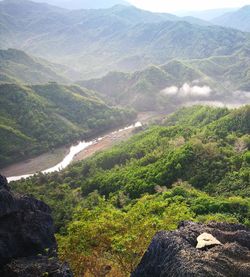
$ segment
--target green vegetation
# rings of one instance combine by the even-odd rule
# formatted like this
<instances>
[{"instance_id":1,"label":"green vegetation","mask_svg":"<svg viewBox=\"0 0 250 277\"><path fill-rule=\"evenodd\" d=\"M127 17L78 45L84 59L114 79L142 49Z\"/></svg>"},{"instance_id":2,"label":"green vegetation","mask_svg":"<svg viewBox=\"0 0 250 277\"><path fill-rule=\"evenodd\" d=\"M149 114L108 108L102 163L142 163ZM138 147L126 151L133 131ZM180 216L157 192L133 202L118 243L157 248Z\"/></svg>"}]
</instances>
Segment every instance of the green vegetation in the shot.
<instances>
[{"instance_id":1,"label":"green vegetation","mask_svg":"<svg viewBox=\"0 0 250 277\"><path fill-rule=\"evenodd\" d=\"M231 55L248 43L250 38L249 34L238 31L217 26L206 26L211 24L201 20L188 17L180 18L173 15L152 13L140 10L134 7L116 6L110 9L73 11L69 11L43 4L22 0L0 1L0 15L1 33L0 48L21 48L29 53L79 69L85 79L101 76L110 71L129 71L140 70L152 64L163 64L173 59L198 59L221 55Z\"/></svg>"},{"instance_id":2,"label":"green vegetation","mask_svg":"<svg viewBox=\"0 0 250 277\"><path fill-rule=\"evenodd\" d=\"M82 203L75 212L73 222L68 225L67 231L67 235L58 235L57 238L59 245L59 253L62 259L70 262L70 264L76 276L100 276L104 267L108 265L112 267L111 276L128 276L136 267L155 233L160 230L175 230L181 220L190 220L204 222L211 220L232 222L236 223L240 217L245 217L249 216L250 205L249 201L236 197L227 199L222 197L218 198L210 197L206 194L198 191L180 183L175 185L174 188L165 192L159 192L151 196L146 195L135 201L129 201L125 194L120 194L113 197L107 202L95 192L90 194Z\"/></svg>"},{"instance_id":3,"label":"green vegetation","mask_svg":"<svg viewBox=\"0 0 250 277\"><path fill-rule=\"evenodd\" d=\"M107 130L130 122L134 117L134 113L119 109L109 107L96 97L94 93L76 86L64 86L53 83L42 85L25 86L16 84L0 84L0 117L1 121L0 128L0 136L1 140L0 147L0 167L19 160L36 155L40 153L52 150L56 147L74 142L80 139L85 139Z\"/></svg>"},{"instance_id":4,"label":"green vegetation","mask_svg":"<svg viewBox=\"0 0 250 277\"><path fill-rule=\"evenodd\" d=\"M9 49L7 50L0 50L0 83L11 83L15 82L34 83L40 83L38 84L45 83L51 81L55 81L61 83L66 83L67 79L55 72L63 71L59 66L50 63L44 60L32 57L28 55L22 51L14 49Z\"/></svg>"},{"instance_id":5,"label":"green vegetation","mask_svg":"<svg viewBox=\"0 0 250 277\"><path fill-rule=\"evenodd\" d=\"M176 105L171 105L170 101L159 92L169 86L176 85L181 86L188 80L195 80L203 77L200 72L179 61L172 61L163 66L151 66L142 71L140 71L133 73L127 73L111 72L102 78L84 81L78 81L79 85L98 91L103 98L116 105L131 106L140 111L156 110L161 109L172 111L176 109Z\"/></svg>"},{"instance_id":6,"label":"green vegetation","mask_svg":"<svg viewBox=\"0 0 250 277\"><path fill-rule=\"evenodd\" d=\"M133 73L126 73L112 72L101 78L77 82L81 85L99 92L102 97L113 104L125 106L131 106L140 111L157 110L161 109L168 112L176 110L176 108L184 103L200 100L220 101L224 103L249 103L249 98L250 84L249 80L250 74L250 61L249 57L250 49L247 45L232 55L220 56L214 56L204 59L182 60L173 60L161 66L151 66L141 71ZM205 85L211 87L211 92L208 96L178 94L168 95L163 91L167 88L174 86L180 88L187 82L191 87L198 86L202 87Z\"/></svg>"},{"instance_id":7,"label":"green vegetation","mask_svg":"<svg viewBox=\"0 0 250 277\"><path fill-rule=\"evenodd\" d=\"M70 166L61 172L48 175L40 174L29 179L10 184L16 191L30 193L48 203L52 208L53 214L58 232L57 236L61 258L69 262L76 276L91 275L100 276L106 265L111 266L113 276L128 276L138 263L154 234L161 229L171 230L175 229L181 220L191 220L205 222L212 220L220 221L237 222L250 226L250 121L250 107L248 106L235 110L195 106L191 108L184 108L168 117L162 126L152 126L137 134L128 141L120 144L107 151L101 152L88 159Z\"/></svg>"},{"instance_id":8,"label":"green vegetation","mask_svg":"<svg viewBox=\"0 0 250 277\"><path fill-rule=\"evenodd\" d=\"M150 13L131 6L116 6L109 9L70 11L45 4L22 0L0 0L0 48L9 50L0 50L0 168L11 163L84 139L88 139L100 133L132 121L135 117L135 112L117 107L132 107L139 111L163 111L168 114L185 103L208 100L234 104L249 103L250 79L250 33L216 26L191 17L181 18L168 14ZM236 110L195 106L191 108L183 108L171 115L160 125L145 126L129 140L80 162L71 165L61 172L45 175L40 173L28 179L10 183L15 192L31 194L47 203L51 207L57 233L60 258L69 262L76 276L104 276L104 272L111 268L111 276L127 277L135 268L155 233L161 229L174 230L182 219L204 222L212 220L232 222L250 225L250 105ZM223 25L236 27L240 25L246 31L249 27L249 6L235 13L217 20ZM77 83L83 87L68 84L74 80L84 80ZM11 48L20 48L28 53L23 52ZM89 78L99 78L86 81Z\"/></svg>"}]
</instances>

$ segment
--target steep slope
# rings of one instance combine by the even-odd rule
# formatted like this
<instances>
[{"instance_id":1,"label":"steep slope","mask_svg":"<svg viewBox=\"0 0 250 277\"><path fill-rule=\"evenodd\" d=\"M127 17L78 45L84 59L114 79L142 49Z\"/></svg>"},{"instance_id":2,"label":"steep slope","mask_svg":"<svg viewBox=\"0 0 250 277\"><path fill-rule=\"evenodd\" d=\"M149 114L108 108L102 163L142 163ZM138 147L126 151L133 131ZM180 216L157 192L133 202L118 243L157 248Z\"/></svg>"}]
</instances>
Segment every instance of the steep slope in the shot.
<instances>
[{"instance_id":1,"label":"steep slope","mask_svg":"<svg viewBox=\"0 0 250 277\"><path fill-rule=\"evenodd\" d=\"M190 65L192 67L202 72L220 86L230 94L231 92L238 91L243 95L250 90L249 76L250 72L250 61L249 57L250 49L248 44L244 47L232 55L226 56L217 56L199 60L193 60L187 61ZM236 96L239 97L240 95Z\"/></svg>"},{"instance_id":2,"label":"steep slope","mask_svg":"<svg viewBox=\"0 0 250 277\"><path fill-rule=\"evenodd\" d=\"M216 24L223 26L228 27L234 28L243 31L250 32L250 6L245 6L238 10L233 12L227 13L212 20L213 23Z\"/></svg>"},{"instance_id":3,"label":"steep slope","mask_svg":"<svg viewBox=\"0 0 250 277\"><path fill-rule=\"evenodd\" d=\"M100 79L96 79L79 82L79 84L88 88L98 91L103 97L103 98L108 100L113 104L125 106L131 106L138 110L146 111L148 110L167 109L171 109L171 105L167 105L167 101L163 101L164 95L160 92L167 87L171 87L173 84L182 86L185 82L199 79L203 77L200 72L179 61L172 61L162 66L152 66L142 71L139 71L132 74L126 73L112 72Z\"/></svg>"},{"instance_id":4,"label":"steep slope","mask_svg":"<svg viewBox=\"0 0 250 277\"><path fill-rule=\"evenodd\" d=\"M0 50L0 82L10 82L17 81L27 83L45 83L51 81L55 81L60 83L64 83L69 82L66 78L55 72L62 71L61 67L56 65L37 58L32 57L28 55L22 51L13 49L9 49L7 50Z\"/></svg>"},{"instance_id":5,"label":"steep slope","mask_svg":"<svg viewBox=\"0 0 250 277\"><path fill-rule=\"evenodd\" d=\"M194 101L219 101L225 104L245 104L250 102L250 81L249 83L250 70L249 47L246 46L236 52L232 55L224 56L215 56L203 59L175 60L160 66L152 66L132 74L117 72L112 72L101 78L77 82L86 87L98 91L107 100L114 104L119 104L125 106L130 105L139 110L144 110L171 109L171 105L178 105Z\"/></svg>"},{"instance_id":6,"label":"steep slope","mask_svg":"<svg viewBox=\"0 0 250 277\"><path fill-rule=\"evenodd\" d=\"M138 134L128 141L109 150L99 153L91 158L71 166L60 173L55 173L47 177L42 181L37 177L18 183L17 187L21 188L21 183L25 189L25 184L35 182L42 189L56 178L60 184L69 177L71 181L69 183L75 184L78 180L82 190L82 195L87 195L96 190L107 196L121 190L132 198L136 198L146 193L154 193L156 185L169 187L180 179L188 182L196 188L207 191L212 194L229 195L241 195L246 197L250 196L249 185L249 138L250 128L249 124L250 112L250 105L234 110L196 106L190 108L184 108L167 119L163 126L154 126ZM244 147L238 149L240 143ZM29 190L34 191L31 185ZM74 176L69 172L74 171Z\"/></svg>"},{"instance_id":7,"label":"steep slope","mask_svg":"<svg viewBox=\"0 0 250 277\"><path fill-rule=\"evenodd\" d=\"M47 175L39 175L10 184L16 191L30 193L49 204L52 208L56 226L61 232L58 236L60 259L68 261L75 275L80 277L92 272L101 277L104 272L112 276L128 276L134 271L145 253L147 248L155 233L161 230L174 231L182 220L189 220L205 223L209 221L239 223L249 226L250 196L249 176L250 160L249 152L250 146L249 105L237 110L203 107L184 108L170 117L160 126L151 126L140 132L128 141L109 149L79 163L73 164L63 171ZM237 225L238 234L232 234L227 224L217 225L216 231L196 223L188 227L182 241L180 236L174 236L181 231L166 233L179 242L169 256L173 259L178 255L171 270L176 270L176 262L180 261L178 269L188 273L208 273L207 268L200 267L199 257L207 256L200 262L210 265L215 263L214 250L195 250L194 245L199 230L210 231L222 244L234 239L234 244L227 248L227 244L221 246L215 253L220 253L219 257L223 257L226 261L220 267L228 276L228 270L223 265L235 261L236 253L241 262L242 268L235 264L234 269L245 271L249 266L247 254L242 247L236 246L236 240L241 245L245 239L245 227ZM162 256L164 261L168 252L164 247L160 247L159 255L152 255L152 264L148 263L141 265L140 270L159 265ZM189 265L188 260L193 261L197 268ZM218 267L212 267L211 272L217 271ZM225 238L223 229L227 230ZM222 234L218 238L215 234ZM162 261L162 266L167 264ZM241 252L233 252L237 249ZM189 227L193 230L188 232Z\"/></svg>"},{"instance_id":8,"label":"steep slope","mask_svg":"<svg viewBox=\"0 0 250 277\"><path fill-rule=\"evenodd\" d=\"M84 74L85 80L89 75L89 67L97 74L113 70L131 71L144 68L150 64L161 64L165 63L173 58L203 58L215 55L228 55L232 54L248 42L249 38L246 34L232 30L228 30L220 27L207 27L189 24L185 22L172 22L172 21L156 23L138 24L134 26L129 26L116 20L111 21L104 18L99 17L98 22L93 26L89 27L88 22L83 25L78 25L78 29L74 31L71 28L60 43L62 47L61 51L58 51L57 47L58 42L50 41L50 54L58 56L60 62L64 61L59 57L65 54L64 49L67 45L67 54L76 52L77 60L72 57L78 67ZM33 41L28 48L29 51L40 51L37 46L45 48L45 43L38 39ZM103 26L97 33L96 26Z\"/></svg>"},{"instance_id":9,"label":"steep slope","mask_svg":"<svg viewBox=\"0 0 250 277\"><path fill-rule=\"evenodd\" d=\"M117 109L110 108L88 91L75 86L64 86L53 83L45 85L27 86L23 86L15 84L4 84L0 85L0 114L1 122L0 131L1 135L0 156L0 167L14 161L35 155L39 153L45 152L58 146L76 141L81 138L85 138L111 128L124 124L133 118L133 114Z\"/></svg>"},{"instance_id":10,"label":"steep slope","mask_svg":"<svg viewBox=\"0 0 250 277\"><path fill-rule=\"evenodd\" d=\"M1 35L2 47L14 47L23 49L28 52L71 66L82 71L84 79L93 76L102 75L107 72L113 70L131 71L141 69L150 64L164 64L172 58L202 58L214 55L229 55L240 49L249 39L249 35L235 30L230 30L216 26L207 26L203 21L199 26L199 20L187 17L180 18L173 15L152 13L140 10L134 7L116 6L110 9L73 11L61 10L48 10L48 6L34 3L42 16L34 16L27 6L27 12L29 16L23 17L22 13L17 12L19 3L15 0L11 0L11 8L7 1L0 2L2 24L8 32ZM4 44L7 39L7 45Z\"/></svg>"}]
</instances>

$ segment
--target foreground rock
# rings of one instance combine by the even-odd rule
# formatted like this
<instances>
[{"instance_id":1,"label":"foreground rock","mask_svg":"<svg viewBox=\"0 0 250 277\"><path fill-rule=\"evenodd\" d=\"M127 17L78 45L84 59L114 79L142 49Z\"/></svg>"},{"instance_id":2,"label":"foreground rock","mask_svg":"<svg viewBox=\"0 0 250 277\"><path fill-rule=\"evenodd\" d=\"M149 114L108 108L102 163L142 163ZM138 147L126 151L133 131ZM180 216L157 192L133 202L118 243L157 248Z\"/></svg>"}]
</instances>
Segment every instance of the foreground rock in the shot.
<instances>
[{"instance_id":1,"label":"foreground rock","mask_svg":"<svg viewBox=\"0 0 250 277\"><path fill-rule=\"evenodd\" d=\"M190 222L182 222L177 230L172 232L163 231L156 234L148 249L134 273L132 273L131 277L176 277L195 277L199 276L220 277L250 277L250 230L241 225L221 223L211 223L206 225ZM204 233L211 235L210 240L213 236L215 243L201 249L196 248L198 243L197 238Z\"/></svg>"},{"instance_id":2,"label":"foreground rock","mask_svg":"<svg viewBox=\"0 0 250 277\"><path fill-rule=\"evenodd\" d=\"M72 275L67 265L62 263L57 259L56 252L56 241L54 235L54 228L50 208L43 202L31 197L13 194L8 186L6 178L0 175L0 277L37 277L41 276L68 277Z\"/></svg>"}]
</instances>

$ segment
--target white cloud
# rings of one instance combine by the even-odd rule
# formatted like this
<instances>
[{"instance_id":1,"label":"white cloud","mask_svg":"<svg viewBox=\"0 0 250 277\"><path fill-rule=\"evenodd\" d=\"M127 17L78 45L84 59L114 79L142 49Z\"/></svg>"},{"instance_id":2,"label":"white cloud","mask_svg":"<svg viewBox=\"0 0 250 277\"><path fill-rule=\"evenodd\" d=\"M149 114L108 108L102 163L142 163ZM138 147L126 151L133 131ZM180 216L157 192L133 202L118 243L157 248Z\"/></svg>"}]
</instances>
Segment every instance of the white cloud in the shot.
<instances>
[{"instance_id":1,"label":"white cloud","mask_svg":"<svg viewBox=\"0 0 250 277\"><path fill-rule=\"evenodd\" d=\"M198 85L192 86L187 83L184 83L182 87L179 88L175 86L168 87L161 91L165 95L172 96L176 95L178 97L197 97L208 98L211 94L212 91L210 87L208 86L196 86Z\"/></svg>"},{"instance_id":2,"label":"white cloud","mask_svg":"<svg viewBox=\"0 0 250 277\"><path fill-rule=\"evenodd\" d=\"M163 94L168 95L176 95L177 94L179 90L178 87L174 86L170 86L172 87L168 87L163 90L162 91Z\"/></svg>"}]
</instances>

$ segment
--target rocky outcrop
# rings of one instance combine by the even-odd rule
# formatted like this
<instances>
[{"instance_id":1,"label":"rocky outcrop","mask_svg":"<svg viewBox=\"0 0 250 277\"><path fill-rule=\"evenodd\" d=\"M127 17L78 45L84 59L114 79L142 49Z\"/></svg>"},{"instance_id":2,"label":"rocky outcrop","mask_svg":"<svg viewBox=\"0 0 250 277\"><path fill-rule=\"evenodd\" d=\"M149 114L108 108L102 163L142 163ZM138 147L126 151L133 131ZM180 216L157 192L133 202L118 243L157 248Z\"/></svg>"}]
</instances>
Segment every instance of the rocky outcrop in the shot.
<instances>
[{"instance_id":1,"label":"rocky outcrop","mask_svg":"<svg viewBox=\"0 0 250 277\"><path fill-rule=\"evenodd\" d=\"M170 232L162 231L156 234L137 268L131 277L189 277L205 276L208 277L250 277L250 230L243 226L238 224L216 223L212 222L206 225L192 222L182 222L176 231ZM214 238L216 243L205 246L201 248L196 248L198 243L197 238L204 233L210 234L204 240Z\"/></svg>"},{"instance_id":2,"label":"rocky outcrop","mask_svg":"<svg viewBox=\"0 0 250 277\"><path fill-rule=\"evenodd\" d=\"M13 261L5 266L3 272L0 276L7 277L71 277L73 276L67 264L60 262L57 257L39 256L35 256L33 257L21 258Z\"/></svg>"},{"instance_id":3,"label":"rocky outcrop","mask_svg":"<svg viewBox=\"0 0 250 277\"><path fill-rule=\"evenodd\" d=\"M15 194L11 192L8 186L6 178L0 175L0 277L23 277L21 276L29 277L49 276L58 277L67 277L72 275L67 265L62 263L57 259L56 252L57 245L54 235L54 227L50 208L44 203L32 197Z\"/></svg>"}]
</instances>

